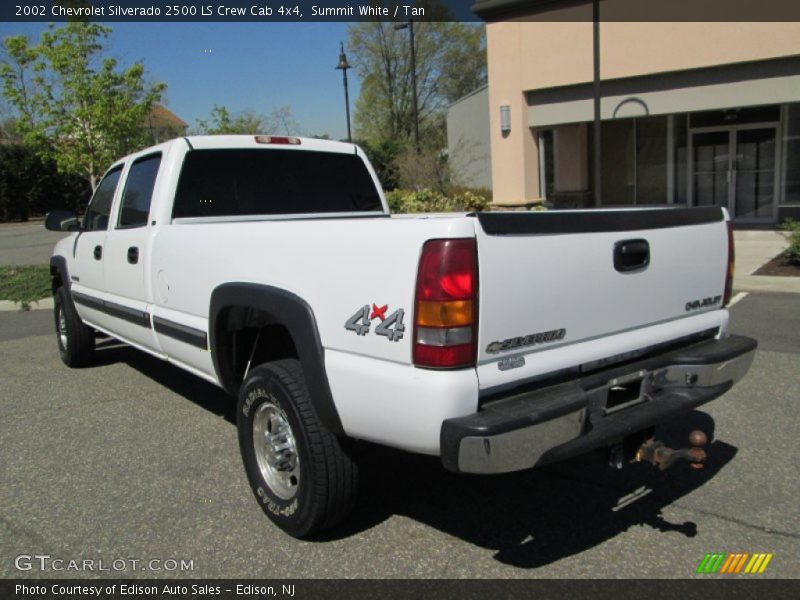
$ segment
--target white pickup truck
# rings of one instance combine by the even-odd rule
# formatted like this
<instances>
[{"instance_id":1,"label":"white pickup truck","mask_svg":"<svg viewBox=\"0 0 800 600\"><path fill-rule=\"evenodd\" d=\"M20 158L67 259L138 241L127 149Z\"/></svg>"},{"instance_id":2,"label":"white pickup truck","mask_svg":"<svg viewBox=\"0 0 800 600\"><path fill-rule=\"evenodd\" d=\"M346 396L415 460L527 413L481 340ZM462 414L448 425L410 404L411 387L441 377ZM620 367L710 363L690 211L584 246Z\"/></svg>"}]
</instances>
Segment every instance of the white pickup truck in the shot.
<instances>
[{"instance_id":1,"label":"white pickup truck","mask_svg":"<svg viewBox=\"0 0 800 600\"><path fill-rule=\"evenodd\" d=\"M241 452L251 487L267 515L292 536L308 536L345 518L357 489L356 439L438 456L448 470L467 473L499 473L529 468L599 448L644 441L642 456L663 467L675 456L650 438L653 426L724 394L749 370L756 341L727 334L734 253L727 212L719 207L391 216L378 180L363 151L353 144L280 136L202 136L176 139L121 159L104 175L82 219L65 210L48 214L47 228L74 232L56 245L51 263L58 349L67 366L90 363L97 334L106 334L177 365L238 397L237 421Z\"/></svg>"}]
</instances>

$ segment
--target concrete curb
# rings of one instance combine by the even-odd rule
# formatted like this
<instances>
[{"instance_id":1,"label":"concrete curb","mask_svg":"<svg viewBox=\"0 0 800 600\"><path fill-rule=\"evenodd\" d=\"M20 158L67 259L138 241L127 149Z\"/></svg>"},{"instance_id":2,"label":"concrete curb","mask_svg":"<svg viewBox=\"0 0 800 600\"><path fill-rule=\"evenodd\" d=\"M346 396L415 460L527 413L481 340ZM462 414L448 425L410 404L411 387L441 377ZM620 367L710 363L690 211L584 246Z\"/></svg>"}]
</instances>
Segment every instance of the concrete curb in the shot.
<instances>
[{"instance_id":1,"label":"concrete curb","mask_svg":"<svg viewBox=\"0 0 800 600\"><path fill-rule=\"evenodd\" d=\"M54 306L53 297L49 297L30 303L28 310L52 310ZM0 311L16 311L21 312L25 311L20 303L4 300L0 300Z\"/></svg>"},{"instance_id":2,"label":"concrete curb","mask_svg":"<svg viewBox=\"0 0 800 600\"><path fill-rule=\"evenodd\" d=\"M751 276L734 277L733 287L735 291L758 292L800 293L800 277L782 276Z\"/></svg>"},{"instance_id":3,"label":"concrete curb","mask_svg":"<svg viewBox=\"0 0 800 600\"><path fill-rule=\"evenodd\" d=\"M788 239L781 232L769 230L734 230L736 254L735 269L733 285L735 291L800 293L800 277L784 276L754 276L754 272L780 254L788 247Z\"/></svg>"}]
</instances>

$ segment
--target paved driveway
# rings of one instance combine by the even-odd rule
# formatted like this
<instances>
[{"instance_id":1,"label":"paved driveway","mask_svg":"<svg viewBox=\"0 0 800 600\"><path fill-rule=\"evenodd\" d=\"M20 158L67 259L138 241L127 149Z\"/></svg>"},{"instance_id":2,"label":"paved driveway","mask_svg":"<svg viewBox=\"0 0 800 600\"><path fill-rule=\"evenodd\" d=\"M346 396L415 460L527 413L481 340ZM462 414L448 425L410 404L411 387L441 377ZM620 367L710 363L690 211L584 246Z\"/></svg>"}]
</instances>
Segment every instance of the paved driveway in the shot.
<instances>
[{"instance_id":1,"label":"paved driveway","mask_svg":"<svg viewBox=\"0 0 800 600\"><path fill-rule=\"evenodd\" d=\"M25 223L0 224L0 265L25 265L48 264L54 246L57 241L68 234L60 232L52 232L45 229L41 220Z\"/></svg>"},{"instance_id":2,"label":"paved driveway","mask_svg":"<svg viewBox=\"0 0 800 600\"><path fill-rule=\"evenodd\" d=\"M0 314L0 577L75 575L67 572L16 571L14 557L38 553L66 559L192 560L192 571L172 572L127 569L116 576L283 577L691 577L707 552L770 552L775 555L763 577L800 577L800 489L796 470L800 360L800 314L797 295L788 294L750 294L733 308L733 330L759 337L761 345L749 376L726 396L662 429L660 434L679 444L692 425L716 432L707 469L695 471L682 464L663 474L643 464L612 473L599 456L591 455L534 471L494 477L458 476L443 471L436 460L370 447L366 455L365 484L358 509L348 526L316 542L299 542L279 532L262 514L250 492L240 463L231 401L217 389L173 367L128 348L105 348L96 367L70 371L58 361L49 312Z\"/></svg>"}]
</instances>

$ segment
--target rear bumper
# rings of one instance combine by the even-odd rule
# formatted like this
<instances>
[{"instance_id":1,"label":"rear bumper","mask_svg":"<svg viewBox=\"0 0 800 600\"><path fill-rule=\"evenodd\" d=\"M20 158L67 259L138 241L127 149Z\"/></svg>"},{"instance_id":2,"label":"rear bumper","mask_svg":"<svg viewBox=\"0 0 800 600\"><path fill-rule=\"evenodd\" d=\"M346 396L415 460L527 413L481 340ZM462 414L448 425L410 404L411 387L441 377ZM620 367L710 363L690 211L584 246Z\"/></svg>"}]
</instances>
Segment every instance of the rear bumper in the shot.
<instances>
[{"instance_id":1,"label":"rear bumper","mask_svg":"<svg viewBox=\"0 0 800 600\"><path fill-rule=\"evenodd\" d=\"M685 348L594 373L569 382L492 401L477 413L444 421L441 431L441 457L444 466L451 471L482 474L510 472L564 459L609 444L708 402L727 392L750 369L757 344L755 340L740 336L730 336L724 339L704 341ZM615 406L610 406L609 392L613 387L617 395L620 389L633 389L633 397Z\"/></svg>"}]
</instances>

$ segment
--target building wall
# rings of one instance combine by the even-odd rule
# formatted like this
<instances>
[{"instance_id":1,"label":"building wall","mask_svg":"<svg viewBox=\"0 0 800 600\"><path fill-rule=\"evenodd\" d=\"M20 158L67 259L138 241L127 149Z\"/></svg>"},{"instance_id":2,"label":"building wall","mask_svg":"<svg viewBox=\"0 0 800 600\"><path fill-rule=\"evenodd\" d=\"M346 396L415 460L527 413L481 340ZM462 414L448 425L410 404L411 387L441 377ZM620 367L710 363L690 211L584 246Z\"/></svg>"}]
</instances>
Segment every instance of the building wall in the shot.
<instances>
[{"instance_id":1,"label":"building wall","mask_svg":"<svg viewBox=\"0 0 800 600\"><path fill-rule=\"evenodd\" d=\"M691 23L607 22L600 25L601 78L612 79L766 59L785 56L800 55L800 23L740 23L718 22ZM490 73L499 57L516 47L526 59L521 62L518 84L527 90L564 86L592 81L592 34L593 24L589 22L499 22L487 24L487 38L491 35L488 50Z\"/></svg>"},{"instance_id":2,"label":"building wall","mask_svg":"<svg viewBox=\"0 0 800 600\"><path fill-rule=\"evenodd\" d=\"M455 184L471 187L492 188L490 150L489 103L487 86L484 87L458 100L448 108L447 118L448 155L453 174Z\"/></svg>"},{"instance_id":3,"label":"building wall","mask_svg":"<svg viewBox=\"0 0 800 600\"><path fill-rule=\"evenodd\" d=\"M536 135L531 128L526 93L592 82L592 23L585 21L558 22L558 12L549 16L554 22L501 21L487 23L487 40L489 75L489 105L494 199L503 202L528 202L539 197L539 161ZM603 22L600 27L602 80L646 76L711 67L800 55L800 23L657 22ZM501 132L499 107L504 104L511 106L512 130L506 137ZM789 102L788 97L775 102Z\"/></svg>"},{"instance_id":4,"label":"building wall","mask_svg":"<svg viewBox=\"0 0 800 600\"><path fill-rule=\"evenodd\" d=\"M498 203L529 202L540 198L538 169L526 167L538 164L538 140L527 124L527 105L524 90L521 83L529 58L524 49L525 41L523 37L524 30L516 23L496 23L487 26L488 79L493 191L493 202ZM508 132L501 132L500 121L500 105L510 108L511 128Z\"/></svg>"}]
</instances>

